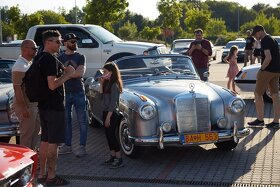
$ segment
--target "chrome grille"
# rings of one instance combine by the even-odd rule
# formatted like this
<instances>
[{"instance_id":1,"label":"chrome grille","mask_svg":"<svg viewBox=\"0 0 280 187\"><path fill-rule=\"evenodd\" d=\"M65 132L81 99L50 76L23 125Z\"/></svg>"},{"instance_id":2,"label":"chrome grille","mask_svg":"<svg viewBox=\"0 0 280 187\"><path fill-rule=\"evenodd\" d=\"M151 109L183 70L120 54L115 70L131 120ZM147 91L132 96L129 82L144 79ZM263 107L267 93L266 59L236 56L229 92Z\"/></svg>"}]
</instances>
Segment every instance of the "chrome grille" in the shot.
<instances>
[{"instance_id":1,"label":"chrome grille","mask_svg":"<svg viewBox=\"0 0 280 187\"><path fill-rule=\"evenodd\" d=\"M197 132L210 131L210 107L208 99L208 97L204 95L198 94L193 94L192 93L179 97L175 99L175 103L177 122L178 133Z\"/></svg>"}]
</instances>

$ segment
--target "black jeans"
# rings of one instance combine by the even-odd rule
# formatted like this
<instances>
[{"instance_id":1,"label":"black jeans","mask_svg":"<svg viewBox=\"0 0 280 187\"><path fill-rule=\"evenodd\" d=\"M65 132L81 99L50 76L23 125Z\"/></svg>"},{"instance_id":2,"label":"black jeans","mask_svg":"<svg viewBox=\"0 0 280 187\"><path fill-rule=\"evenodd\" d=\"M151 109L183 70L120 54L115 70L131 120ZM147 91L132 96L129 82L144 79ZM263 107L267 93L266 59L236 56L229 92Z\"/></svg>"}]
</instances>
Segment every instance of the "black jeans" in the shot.
<instances>
[{"instance_id":1,"label":"black jeans","mask_svg":"<svg viewBox=\"0 0 280 187\"><path fill-rule=\"evenodd\" d=\"M110 119L110 125L107 129L105 126L105 133L106 137L109 147L110 151L112 150L116 152L119 152L120 150L120 146L119 142L117 138L116 131L119 124L118 116L114 111ZM105 124L106 117L108 113L108 111L103 111L103 124Z\"/></svg>"}]
</instances>

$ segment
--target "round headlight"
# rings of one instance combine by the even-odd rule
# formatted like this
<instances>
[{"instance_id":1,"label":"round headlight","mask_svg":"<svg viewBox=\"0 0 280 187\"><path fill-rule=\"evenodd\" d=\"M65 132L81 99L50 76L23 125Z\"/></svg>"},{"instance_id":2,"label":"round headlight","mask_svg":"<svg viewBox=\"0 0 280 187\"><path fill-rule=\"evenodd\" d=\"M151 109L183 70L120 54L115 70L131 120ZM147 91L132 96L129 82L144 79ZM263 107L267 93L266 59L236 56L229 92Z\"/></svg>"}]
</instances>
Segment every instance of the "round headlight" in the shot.
<instances>
[{"instance_id":1,"label":"round headlight","mask_svg":"<svg viewBox=\"0 0 280 187\"><path fill-rule=\"evenodd\" d=\"M238 99L234 100L231 104L231 108L230 106L232 112L237 113L239 113L243 111L245 107L245 103L240 99Z\"/></svg>"},{"instance_id":2,"label":"round headlight","mask_svg":"<svg viewBox=\"0 0 280 187\"><path fill-rule=\"evenodd\" d=\"M168 122L164 122L162 125L162 128L164 132L170 132L172 128L172 124Z\"/></svg>"},{"instance_id":3,"label":"round headlight","mask_svg":"<svg viewBox=\"0 0 280 187\"><path fill-rule=\"evenodd\" d=\"M144 105L140 107L139 112L140 115L143 119L148 120L153 118L155 114L156 110L155 112L155 107L151 105Z\"/></svg>"},{"instance_id":4,"label":"round headlight","mask_svg":"<svg viewBox=\"0 0 280 187\"><path fill-rule=\"evenodd\" d=\"M225 128L227 124L227 120L224 118L222 117L218 119L217 122L218 127L223 129L224 128Z\"/></svg>"}]
</instances>

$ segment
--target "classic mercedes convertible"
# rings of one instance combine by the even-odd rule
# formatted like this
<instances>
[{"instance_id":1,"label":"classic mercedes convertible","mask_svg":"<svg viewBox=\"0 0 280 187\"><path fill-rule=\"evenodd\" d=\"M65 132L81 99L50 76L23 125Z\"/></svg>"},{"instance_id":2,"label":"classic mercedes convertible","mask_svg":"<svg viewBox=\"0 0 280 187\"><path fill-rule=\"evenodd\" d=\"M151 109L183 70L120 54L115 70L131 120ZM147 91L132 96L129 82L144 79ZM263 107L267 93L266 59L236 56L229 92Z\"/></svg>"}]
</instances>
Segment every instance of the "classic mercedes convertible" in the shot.
<instances>
[{"instance_id":1,"label":"classic mercedes convertible","mask_svg":"<svg viewBox=\"0 0 280 187\"><path fill-rule=\"evenodd\" d=\"M190 57L182 55L156 55L154 56L131 56L120 59L115 62L117 65L127 63L150 64L141 68L136 68L130 69L122 68L121 73L124 85L124 90L120 97L119 120L118 136L123 152L128 156L135 157L144 146L157 146L162 150L165 146L180 145L196 145L214 143L218 149L231 150L237 146L239 139L249 135L249 129L244 128L244 123L245 103L240 97L229 90L211 83L202 81L199 77ZM99 92L99 84L96 77L90 77L85 81L87 97L89 101L89 114L92 125L102 124L101 98L102 96ZM100 72L95 75L100 75Z\"/></svg>"}]
</instances>

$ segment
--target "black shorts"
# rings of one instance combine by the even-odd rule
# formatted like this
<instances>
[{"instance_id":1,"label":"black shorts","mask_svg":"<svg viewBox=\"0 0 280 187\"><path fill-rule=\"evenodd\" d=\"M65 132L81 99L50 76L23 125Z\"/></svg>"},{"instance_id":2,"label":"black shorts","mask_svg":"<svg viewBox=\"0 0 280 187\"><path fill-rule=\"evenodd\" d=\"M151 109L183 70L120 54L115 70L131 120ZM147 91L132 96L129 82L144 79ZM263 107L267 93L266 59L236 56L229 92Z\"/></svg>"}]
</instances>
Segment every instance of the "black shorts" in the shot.
<instances>
[{"instance_id":1,"label":"black shorts","mask_svg":"<svg viewBox=\"0 0 280 187\"><path fill-rule=\"evenodd\" d=\"M261 56L261 49L254 49L253 55L256 56Z\"/></svg>"},{"instance_id":2,"label":"black shorts","mask_svg":"<svg viewBox=\"0 0 280 187\"><path fill-rule=\"evenodd\" d=\"M41 141L46 142L53 144L55 144L64 143L65 141L66 120L65 117L65 111L47 110L45 110L39 109L40 120L41 126Z\"/></svg>"}]
</instances>

